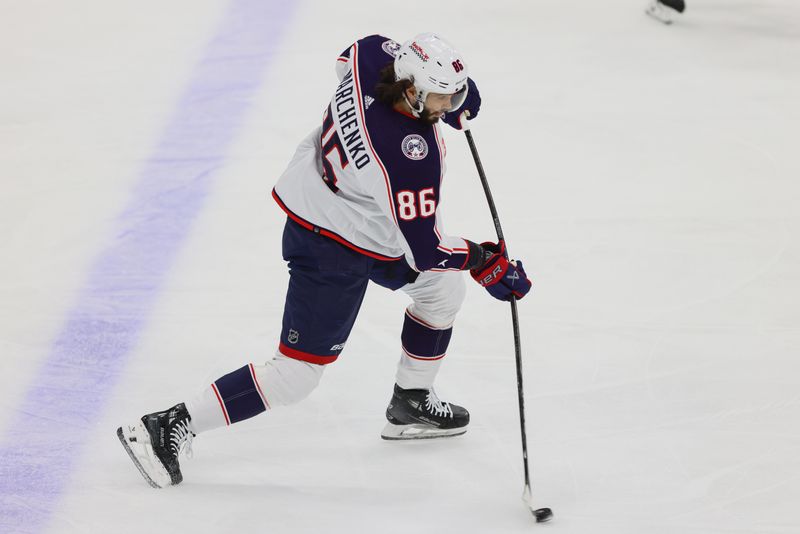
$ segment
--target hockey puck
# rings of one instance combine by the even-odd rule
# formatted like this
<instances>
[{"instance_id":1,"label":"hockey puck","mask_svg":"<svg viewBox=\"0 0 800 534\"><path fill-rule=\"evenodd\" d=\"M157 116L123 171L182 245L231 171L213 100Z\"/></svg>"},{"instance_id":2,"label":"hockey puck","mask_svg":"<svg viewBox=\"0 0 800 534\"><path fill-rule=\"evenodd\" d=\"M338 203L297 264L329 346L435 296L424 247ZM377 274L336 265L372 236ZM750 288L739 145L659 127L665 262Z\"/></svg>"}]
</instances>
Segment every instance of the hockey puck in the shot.
<instances>
[{"instance_id":1,"label":"hockey puck","mask_svg":"<svg viewBox=\"0 0 800 534\"><path fill-rule=\"evenodd\" d=\"M537 523L541 523L549 521L553 518L553 511L549 508L542 508L531 511L535 518Z\"/></svg>"}]
</instances>

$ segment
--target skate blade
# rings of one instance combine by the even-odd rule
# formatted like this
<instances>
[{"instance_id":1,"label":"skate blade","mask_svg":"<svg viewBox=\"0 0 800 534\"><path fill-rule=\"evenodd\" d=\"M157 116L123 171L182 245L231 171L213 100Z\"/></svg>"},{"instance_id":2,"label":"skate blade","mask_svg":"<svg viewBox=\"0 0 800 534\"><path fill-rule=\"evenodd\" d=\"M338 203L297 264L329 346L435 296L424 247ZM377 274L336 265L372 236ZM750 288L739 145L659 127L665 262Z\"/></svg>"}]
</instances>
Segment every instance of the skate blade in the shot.
<instances>
[{"instance_id":1,"label":"skate blade","mask_svg":"<svg viewBox=\"0 0 800 534\"><path fill-rule=\"evenodd\" d=\"M150 442L149 434L140 421L134 425L128 425L117 428L117 436L131 459L141 474L152 488L163 488L171 485L171 478L163 464L155 457Z\"/></svg>"},{"instance_id":2,"label":"skate blade","mask_svg":"<svg viewBox=\"0 0 800 534\"><path fill-rule=\"evenodd\" d=\"M387 423L381 433L382 440L408 440L433 439L457 436L466 433L467 427L454 428L450 429L441 429L428 425L418 424L398 425L391 423Z\"/></svg>"}]
</instances>

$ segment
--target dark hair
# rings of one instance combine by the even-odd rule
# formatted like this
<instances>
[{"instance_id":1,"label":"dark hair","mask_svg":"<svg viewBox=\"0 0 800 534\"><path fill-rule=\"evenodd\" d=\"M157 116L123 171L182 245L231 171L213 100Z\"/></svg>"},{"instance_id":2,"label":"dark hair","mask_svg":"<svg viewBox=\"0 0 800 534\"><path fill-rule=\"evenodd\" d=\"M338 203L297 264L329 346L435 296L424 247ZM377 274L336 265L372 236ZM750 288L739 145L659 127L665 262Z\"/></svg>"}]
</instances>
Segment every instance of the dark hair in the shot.
<instances>
[{"instance_id":1,"label":"dark hair","mask_svg":"<svg viewBox=\"0 0 800 534\"><path fill-rule=\"evenodd\" d=\"M379 80L375 87L376 96L379 101L388 105L392 106L404 98L404 92L409 88L413 86L413 81L406 79L396 80L394 66L393 62L389 62L380 72Z\"/></svg>"}]
</instances>

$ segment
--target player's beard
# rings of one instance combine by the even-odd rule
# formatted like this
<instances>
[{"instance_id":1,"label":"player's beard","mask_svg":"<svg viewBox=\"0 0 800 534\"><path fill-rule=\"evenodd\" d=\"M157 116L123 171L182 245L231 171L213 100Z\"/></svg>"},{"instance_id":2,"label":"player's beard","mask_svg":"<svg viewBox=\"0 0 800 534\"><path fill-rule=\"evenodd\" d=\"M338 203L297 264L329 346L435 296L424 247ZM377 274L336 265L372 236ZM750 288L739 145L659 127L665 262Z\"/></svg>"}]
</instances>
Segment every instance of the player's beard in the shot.
<instances>
[{"instance_id":1,"label":"player's beard","mask_svg":"<svg viewBox=\"0 0 800 534\"><path fill-rule=\"evenodd\" d=\"M425 107L419 114L419 119L426 124L431 125L438 123L440 117L436 117L432 116L431 112Z\"/></svg>"}]
</instances>

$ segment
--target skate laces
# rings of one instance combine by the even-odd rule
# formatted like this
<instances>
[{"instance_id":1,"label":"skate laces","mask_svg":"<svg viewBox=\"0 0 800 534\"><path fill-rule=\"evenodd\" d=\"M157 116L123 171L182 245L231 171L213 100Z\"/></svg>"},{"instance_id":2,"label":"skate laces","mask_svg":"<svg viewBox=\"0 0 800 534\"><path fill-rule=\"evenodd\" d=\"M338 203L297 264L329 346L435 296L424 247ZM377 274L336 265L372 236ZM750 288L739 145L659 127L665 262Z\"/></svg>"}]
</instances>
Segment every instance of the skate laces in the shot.
<instances>
[{"instance_id":1,"label":"skate laces","mask_svg":"<svg viewBox=\"0 0 800 534\"><path fill-rule=\"evenodd\" d=\"M183 452L188 459L193 458L192 442L195 435L190 429L188 420L184 420L176 423L170 431L170 448L177 458Z\"/></svg>"},{"instance_id":2,"label":"skate laces","mask_svg":"<svg viewBox=\"0 0 800 534\"><path fill-rule=\"evenodd\" d=\"M449 403L441 401L436 394L432 387L428 392L425 405L427 410L437 416L442 417L453 417L453 412Z\"/></svg>"}]
</instances>

